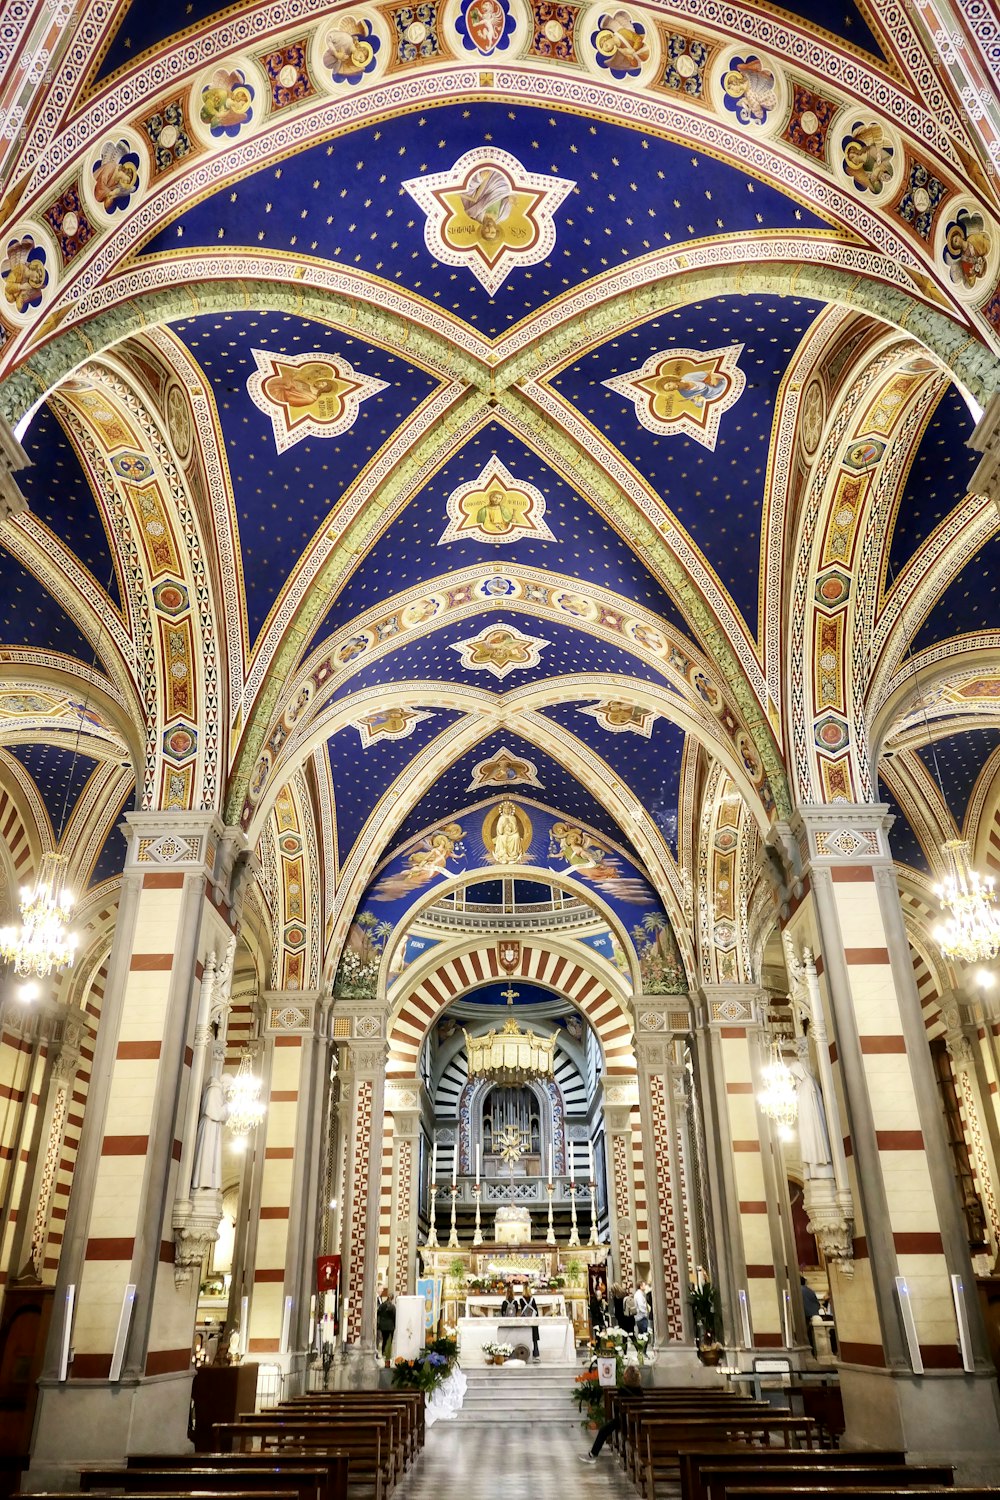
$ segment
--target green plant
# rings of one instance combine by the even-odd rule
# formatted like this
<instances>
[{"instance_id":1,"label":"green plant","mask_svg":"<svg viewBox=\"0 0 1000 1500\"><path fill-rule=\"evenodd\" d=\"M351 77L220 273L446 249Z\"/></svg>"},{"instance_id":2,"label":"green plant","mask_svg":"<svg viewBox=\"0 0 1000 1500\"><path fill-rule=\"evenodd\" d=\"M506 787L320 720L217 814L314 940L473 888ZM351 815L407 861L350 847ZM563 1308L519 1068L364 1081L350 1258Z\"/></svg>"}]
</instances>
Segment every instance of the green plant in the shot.
<instances>
[{"instance_id":1,"label":"green plant","mask_svg":"<svg viewBox=\"0 0 1000 1500\"><path fill-rule=\"evenodd\" d=\"M454 1258L449 1269L449 1274L452 1279L456 1281L464 1281L467 1270L467 1265L465 1259L459 1256Z\"/></svg>"},{"instance_id":2,"label":"green plant","mask_svg":"<svg viewBox=\"0 0 1000 1500\"><path fill-rule=\"evenodd\" d=\"M698 1343L713 1345L717 1343L721 1324L721 1311L718 1289L708 1280L697 1286L692 1285L689 1301L695 1323Z\"/></svg>"},{"instance_id":3,"label":"green plant","mask_svg":"<svg viewBox=\"0 0 1000 1500\"><path fill-rule=\"evenodd\" d=\"M581 1283L583 1274L583 1263L575 1258L567 1262L565 1269L567 1278L571 1286L577 1286Z\"/></svg>"}]
</instances>

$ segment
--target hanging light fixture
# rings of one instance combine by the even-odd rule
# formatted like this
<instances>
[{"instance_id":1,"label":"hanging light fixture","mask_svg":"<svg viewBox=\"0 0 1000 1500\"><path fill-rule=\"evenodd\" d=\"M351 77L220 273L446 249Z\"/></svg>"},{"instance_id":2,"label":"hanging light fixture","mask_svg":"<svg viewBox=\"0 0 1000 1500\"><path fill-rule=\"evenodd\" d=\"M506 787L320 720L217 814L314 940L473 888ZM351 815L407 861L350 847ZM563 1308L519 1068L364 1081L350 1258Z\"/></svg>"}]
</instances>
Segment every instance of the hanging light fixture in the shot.
<instances>
[{"instance_id":1,"label":"hanging light fixture","mask_svg":"<svg viewBox=\"0 0 1000 1500\"><path fill-rule=\"evenodd\" d=\"M252 1053L248 1048L243 1050L239 1067L226 1090L227 1116L227 1126L236 1139L236 1144L242 1149L248 1137L264 1117L266 1106L260 1097L262 1085L261 1080L252 1073Z\"/></svg>"},{"instance_id":2,"label":"hanging light fixture","mask_svg":"<svg viewBox=\"0 0 1000 1500\"><path fill-rule=\"evenodd\" d=\"M762 1112L783 1128L788 1129L796 1123L798 1112L797 1085L781 1054L779 1043L774 1043L771 1052L771 1061L762 1069L762 1080L763 1086L757 1095L757 1103Z\"/></svg>"},{"instance_id":3,"label":"hanging light fixture","mask_svg":"<svg viewBox=\"0 0 1000 1500\"><path fill-rule=\"evenodd\" d=\"M969 963L986 962L995 958L1000 951L1000 913L997 909L993 876L981 876L971 865L969 844L964 840L954 839L946 842L942 848L951 868L945 879L934 887L935 895L950 914L934 931L934 937L945 959Z\"/></svg>"},{"instance_id":4,"label":"hanging light fixture","mask_svg":"<svg viewBox=\"0 0 1000 1500\"><path fill-rule=\"evenodd\" d=\"M47 976L72 964L78 939L68 928L75 900L65 887L66 856L50 851L43 855L38 880L34 888L21 888L21 928L9 927L0 930L0 953L19 976Z\"/></svg>"}]
</instances>

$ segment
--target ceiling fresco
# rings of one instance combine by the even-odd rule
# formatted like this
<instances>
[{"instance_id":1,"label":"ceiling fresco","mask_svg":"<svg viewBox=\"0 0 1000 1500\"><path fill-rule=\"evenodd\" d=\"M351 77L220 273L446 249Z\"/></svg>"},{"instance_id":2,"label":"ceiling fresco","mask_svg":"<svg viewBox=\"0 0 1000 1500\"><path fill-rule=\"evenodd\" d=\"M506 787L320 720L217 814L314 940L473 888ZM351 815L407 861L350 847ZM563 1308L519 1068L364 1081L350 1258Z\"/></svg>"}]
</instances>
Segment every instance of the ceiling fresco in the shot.
<instances>
[{"instance_id":1,"label":"ceiling fresco","mask_svg":"<svg viewBox=\"0 0 1000 1500\"><path fill-rule=\"evenodd\" d=\"M69 784L69 843L96 883L122 873L121 811L216 815L258 850L261 929L281 921L280 805L310 848L322 949L309 973L370 988L394 925L427 883L493 862L483 823L506 794L530 811L532 861L618 895L622 930L668 988L722 970L695 913L725 910L748 975L747 913L761 907L758 843L801 802L889 800L903 879L924 879L943 831L927 737L934 736L950 816L986 843L997 799L981 779L1000 734L999 515L978 474L1000 380L1000 146L961 101L961 72L935 70L925 7L888 21L864 0L716 6L637 0L621 10L504 0L492 31L466 0L440 6L283 4L82 5L46 60L37 100L17 69L0 69L1 118L35 122L0 138L0 776L57 825ZM71 776L72 712L98 719ZM962 16L967 56L989 44L978 17ZM281 934L273 938L272 986L285 983ZM917 657L924 724L905 681ZM705 851L717 821L726 861ZM620 965L609 928L596 950Z\"/></svg>"}]
</instances>

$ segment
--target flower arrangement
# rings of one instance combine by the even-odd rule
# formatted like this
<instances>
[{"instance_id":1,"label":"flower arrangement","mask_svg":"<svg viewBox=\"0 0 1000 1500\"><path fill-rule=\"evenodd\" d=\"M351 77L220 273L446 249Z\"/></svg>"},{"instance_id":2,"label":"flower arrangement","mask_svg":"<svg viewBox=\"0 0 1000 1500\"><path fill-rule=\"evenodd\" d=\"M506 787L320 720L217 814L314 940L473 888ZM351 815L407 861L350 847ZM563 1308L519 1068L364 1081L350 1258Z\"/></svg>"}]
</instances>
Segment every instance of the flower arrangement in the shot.
<instances>
[{"instance_id":1,"label":"flower arrangement","mask_svg":"<svg viewBox=\"0 0 1000 1500\"><path fill-rule=\"evenodd\" d=\"M572 1396L587 1424L600 1422L604 1414L604 1394L595 1368L583 1372L576 1377Z\"/></svg>"},{"instance_id":2,"label":"flower arrangement","mask_svg":"<svg viewBox=\"0 0 1000 1500\"><path fill-rule=\"evenodd\" d=\"M484 1343L483 1348L484 1355L495 1363L502 1364L513 1355L513 1346L507 1343Z\"/></svg>"},{"instance_id":3,"label":"flower arrangement","mask_svg":"<svg viewBox=\"0 0 1000 1500\"><path fill-rule=\"evenodd\" d=\"M428 1395L445 1381L450 1374L457 1360L457 1337L446 1335L434 1340L413 1359L397 1358L393 1364L392 1385L398 1389L417 1389Z\"/></svg>"}]
</instances>

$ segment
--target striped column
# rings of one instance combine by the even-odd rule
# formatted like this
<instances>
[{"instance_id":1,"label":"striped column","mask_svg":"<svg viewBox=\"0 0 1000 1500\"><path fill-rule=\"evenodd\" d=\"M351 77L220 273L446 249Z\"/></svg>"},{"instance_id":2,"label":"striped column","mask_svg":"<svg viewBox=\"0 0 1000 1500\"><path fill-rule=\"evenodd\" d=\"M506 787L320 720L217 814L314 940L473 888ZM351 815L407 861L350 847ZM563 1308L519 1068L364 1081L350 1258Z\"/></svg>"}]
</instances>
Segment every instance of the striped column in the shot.
<instances>
[{"instance_id":1,"label":"striped column","mask_svg":"<svg viewBox=\"0 0 1000 1500\"><path fill-rule=\"evenodd\" d=\"M28 1169L22 1185L8 1264L15 1271L29 1262L40 1275L49 1252L56 1266L62 1240L61 1221L53 1224L51 1214L57 1175L66 1151L71 1098L80 1062L79 1043L83 1033L81 1012L73 1012L76 1019L71 1023L72 1037L50 1043L40 1084Z\"/></svg>"},{"instance_id":2,"label":"striped column","mask_svg":"<svg viewBox=\"0 0 1000 1500\"><path fill-rule=\"evenodd\" d=\"M732 1289L733 1334L740 1345L745 1343L740 1292L747 1296L753 1348L776 1348L785 1345L781 1302L787 1283L787 1257L783 1243L771 1133L764 1128L756 1103L760 1071L770 1041L762 1023L764 994L752 986L718 985L703 988L709 1015L718 1104L727 1139L728 1159L723 1177L728 1189L725 1215L737 1238L738 1250L731 1265L736 1284Z\"/></svg>"},{"instance_id":3,"label":"striped column","mask_svg":"<svg viewBox=\"0 0 1000 1500\"><path fill-rule=\"evenodd\" d=\"M618 1277L632 1286L650 1271L650 1241L643 1159L638 1080L609 1079L605 1074L601 1081L601 1104L604 1116L608 1202L609 1237Z\"/></svg>"},{"instance_id":4,"label":"striped column","mask_svg":"<svg viewBox=\"0 0 1000 1500\"><path fill-rule=\"evenodd\" d=\"M654 1322L658 1344L690 1338L690 1320L687 1313L688 1254L678 1136L674 1115L673 1084L673 1044L670 1038L640 1038L636 1044L638 1066L640 1131L649 1215Z\"/></svg>"},{"instance_id":5,"label":"striped column","mask_svg":"<svg viewBox=\"0 0 1000 1500\"><path fill-rule=\"evenodd\" d=\"M379 1273L384 1272L386 1283L397 1297L415 1291L415 1270L418 1228L420 1104L419 1089L413 1084L387 1081L385 1099L386 1120L392 1124L389 1139L389 1202L391 1207L389 1233L385 1263L383 1267L380 1244ZM383 1190L380 1205L387 1196Z\"/></svg>"},{"instance_id":6,"label":"striped column","mask_svg":"<svg viewBox=\"0 0 1000 1500\"><path fill-rule=\"evenodd\" d=\"M964 1222L961 1216L888 839L890 820L883 807L839 805L799 808L791 823L812 899L793 914L794 939L814 942L830 1012L831 1049L841 1088L842 1122L856 1208L853 1275L831 1268L849 1442L899 1444L916 1452L943 1452L946 1442L938 1423L950 1423L948 1452L1000 1453L1000 1431L986 1379L988 1353L975 1294L965 1296L980 1380L953 1377L961 1368L950 1275L959 1274L970 1292L974 1285ZM925 1376L918 1388L908 1377L912 1362L901 1315L901 1294L911 1308ZM944 1372L930 1397L927 1382Z\"/></svg>"},{"instance_id":7,"label":"striped column","mask_svg":"<svg viewBox=\"0 0 1000 1500\"><path fill-rule=\"evenodd\" d=\"M306 1352L310 1298L313 1292L321 1168L322 1113L325 1099L328 1047L322 1039L324 1013L317 992L264 993L265 1058L261 1066L269 1081L266 1118L260 1130L262 1158L253 1268L245 1274L252 1287L248 1351L251 1356L280 1356L279 1362L292 1373L302 1366Z\"/></svg>"},{"instance_id":8,"label":"striped column","mask_svg":"<svg viewBox=\"0 0 1000 1500\"><path fill-rule=\"evenodd\" d=\"M386 1053L385 1042L353 1042L340 1044L341 1117L344 1134L343 1188L340 1201L342 1283L347 1300L346 1319L346 1342L367 1352L374 1349L378 1248L378 1216L382 1179L384 1136L383 1125Z\"/></svg>"},{"instance_id":9,"label":"striped column","mask_svg":"<svg viewBox=\"0 0 1000 1500\"><path fill-rule=\"evenodd\" d=\"M198 1275L175 1276L172 1209L179 1192L177 1172L202 965L209 951L223 952L231 935L233 917L217 879L232 868L233 841L241 838L207 813L129 814L129 843L84 1124L57 1281L56 1306L42 1389L32 1474L48 1482L82 1456L120 1458L124 1452L185 1446L191 1345L198 1288ZM106 1400L113 1355L128 1286L135 1287L116 1401ZM75 1287L74 1354L68 1382L57 1382L67 1288Z\"/></svg>"}]
</instances>

